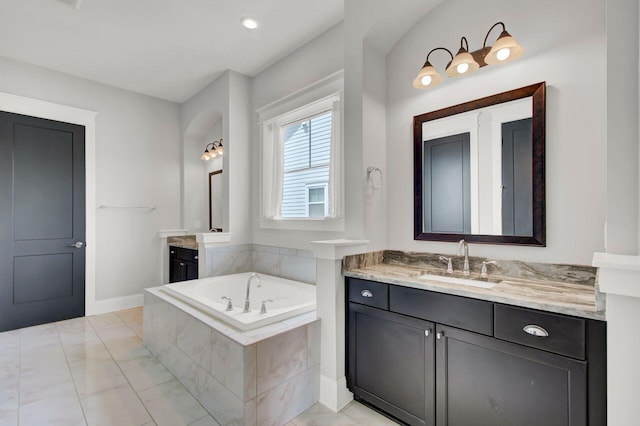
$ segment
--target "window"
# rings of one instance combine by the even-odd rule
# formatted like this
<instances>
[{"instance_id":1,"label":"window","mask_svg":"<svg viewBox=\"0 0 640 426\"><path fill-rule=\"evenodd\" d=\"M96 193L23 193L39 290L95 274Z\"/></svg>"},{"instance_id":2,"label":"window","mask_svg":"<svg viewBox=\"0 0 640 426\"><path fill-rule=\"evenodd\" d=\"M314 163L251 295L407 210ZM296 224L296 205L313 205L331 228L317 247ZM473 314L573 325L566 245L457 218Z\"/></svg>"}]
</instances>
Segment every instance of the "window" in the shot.
<instances>
[{"instance_id":1,"label":"window","mask_svg":"<svg viewBox=\"0 0 640 426\"><path fill-rule=\"evenodd\" d=\"M328 213L325 189L329 181L330 150L331 142L332 112L328 111L310 118L284 126L284 168L281 213L282 218L293 217L325 217ZM310 199L319 197L322 190L322 210L309 206ZM315 186L309 186L312 182Z\"/></svg>"},{"instance_id":2,"label":"window","mask_svg":"<svg viewBox=\"0 0 640 426\"><path fill-rule=\"evenodd\" d=\"M260 119L262 178L260 182L261 190L261 216L260 223L262 228L340 231L344 229L344 222L341 216L342 194L342 147L341 143L342 91L343 81L342 72L320 83L257 111Z\"/></svg>"},{"instance_id":3,"label":"window","mask_svg":"<svg viewBox=\"0 0 640 426\"><path fill-rule=\"evenodd\" d=\"M306 217L326 217L328 213L327 192L327 183L321 184L306 185Z\"/></svg>"}]
</instances>

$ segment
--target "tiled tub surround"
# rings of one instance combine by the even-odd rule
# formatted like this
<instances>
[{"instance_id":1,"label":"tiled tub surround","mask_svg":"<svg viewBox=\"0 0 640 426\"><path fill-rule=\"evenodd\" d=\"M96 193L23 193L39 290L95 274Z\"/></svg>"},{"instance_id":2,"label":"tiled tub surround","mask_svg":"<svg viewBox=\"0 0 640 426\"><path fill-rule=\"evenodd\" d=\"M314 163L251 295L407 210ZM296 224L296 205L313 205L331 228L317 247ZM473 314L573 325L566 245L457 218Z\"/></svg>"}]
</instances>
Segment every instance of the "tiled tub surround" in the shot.
<instances>
[{"instance_id":1,"label":"tiled tub surround","mask_svg":"<svg viewBox=\"0 0 640 426\"><path fill-rule=\"evenodd\" d=\"M174 246L189 249L198 250L198 246L195 235L186 235L182 236L173 236L167 238L167 245Z\"/></svg>"},{"instance_id":2,"label":"tiled tub surround","mask_svg":"<svg viewBox=\"0 0 640 426\"><path fill-rule=\"evenodd\" d=\"M316 262L312 252L308 250L301 250L252 244L248 245L233 245L208 248L206 254L206 277L225 275L252 271L308 283L316 283Z\"/></svg>"},{"instance_id":3,"label":"tiled tub surround","mask_svg":"<svg viewBox=\"0 0 640 426\"><path fill-rule=\"evenodd\" d=\"M517 261L497 260L497 265L488 265L489 276L492 281L502 281L490 289L432 281L418 277L423 274L446 275L462 278L481 279L479 272L484 258L469 257L471 276L465 276L461 273L463 260L462 256L453 256L453 274L446 274L446 264L439 260L440 254L418 253L386 250L345 257L343 261L344 276L348 276L480 299L588 318L603 320L605 318L604 301L597 288L597 269L591 266L555 264L531 263Z\"/></svg>"},{"instance_id":4,"label":"tiled tub surround","mask_svg":"<svg viewBox=\"0 0 640 426\"><path fill-rule=\"evenodd\" d=\"M167 295L159 288L145 289L144 316L144 342L147 347L199 401L210 414L222 425L283 425L313 405L318 401L320 365L320 323L314 312L306 314L268 326L245 332L238 331Z\"/></svg>"}]
</instances>

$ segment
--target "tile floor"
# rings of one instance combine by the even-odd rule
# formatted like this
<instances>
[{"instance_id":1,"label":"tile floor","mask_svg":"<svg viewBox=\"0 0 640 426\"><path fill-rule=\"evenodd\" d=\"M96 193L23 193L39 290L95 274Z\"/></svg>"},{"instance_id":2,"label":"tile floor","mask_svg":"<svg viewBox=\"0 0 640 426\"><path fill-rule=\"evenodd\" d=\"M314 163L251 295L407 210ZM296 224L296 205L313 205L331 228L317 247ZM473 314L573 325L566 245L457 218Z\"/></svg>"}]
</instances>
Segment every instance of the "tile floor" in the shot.
<instances>
[{"instance_id":1,"label":"tile floor","mask_svg":"<svg viewBox=\"0 0 640 426\"><path fill-rule=\"evenodd\" d=\"M64 321L0 333L0 426L87 425L196 425L201 426L217 424L198 402L144 346L142 340L142 307L113 313ZM396 423L358 403L353 402L337 415L318 403L286 426L334 425L338 426L359 425L384 426Z\"/></svg>"}]
</instances>

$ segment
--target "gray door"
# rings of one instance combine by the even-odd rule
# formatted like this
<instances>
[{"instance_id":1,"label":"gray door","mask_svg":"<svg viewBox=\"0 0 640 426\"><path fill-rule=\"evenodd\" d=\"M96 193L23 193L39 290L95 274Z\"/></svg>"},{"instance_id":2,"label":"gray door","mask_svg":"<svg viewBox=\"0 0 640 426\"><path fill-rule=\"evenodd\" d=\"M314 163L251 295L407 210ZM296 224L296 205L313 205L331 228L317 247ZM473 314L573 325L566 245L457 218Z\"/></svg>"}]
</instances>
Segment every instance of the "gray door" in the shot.
<instances>
[{"instance_id":1,"label":"gray door","mask_svg":"<svg viewBox=\"0 0 640 426\"><path fill-rule=\"evenodd\" d=\"M470 206L470 134L465 133L424 141L424 216L424 233L471 233Z\"/></svg>"},{"instance_id":2,"label":"gray door","mask_svg":"<svg viewBox=\"0 0 640 426\"><path fill-rule=\"evenodd\" d=\"M84 316L85 290L85 166L85 129L81 126L3 112L0 112L0 331L13 329L76 317Z\"/></svg>"},{"instance_id":3,"label":"gray door","mask_svg":"<svg viewBox=\"0 0 640 426\"><path fill-rule=\"evenodd\" d=\"M532 120L528 118L502 124L502 183L503 187L502 198L502 235L533 236L533 197L532 166L533 162L532 143Z\"/></svg>"}]
</instances>

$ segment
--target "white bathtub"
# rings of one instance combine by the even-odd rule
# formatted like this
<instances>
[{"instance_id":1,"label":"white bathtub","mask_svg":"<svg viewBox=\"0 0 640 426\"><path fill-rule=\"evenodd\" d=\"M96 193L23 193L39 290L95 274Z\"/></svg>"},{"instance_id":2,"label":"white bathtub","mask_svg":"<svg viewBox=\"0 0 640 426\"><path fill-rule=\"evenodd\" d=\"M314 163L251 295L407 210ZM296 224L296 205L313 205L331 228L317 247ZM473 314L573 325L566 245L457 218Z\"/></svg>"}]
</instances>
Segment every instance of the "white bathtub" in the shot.
<instances>
[{"instance_id":1,"label":"white bathtub","mask_svg":"<svg viewBox=\"0 0 640 426\"><path fill-rule=\"evenodd\" d=\"M251 305L251 311L243 314L247 281L252 272L243 273L181 282L163 286L162 290L218 319L223 321L243 331L250 330L284 320L316 309L316 297L315 286L300 282L258 273L262 285L257 287L257 280L253 280L250 293ZM267 314L260 314L262 300L274 300L270 303L266 303ZM233 302L233 311L225 311L228 302L222 296L231 298Z\"/></svg>"}]
</instances>

